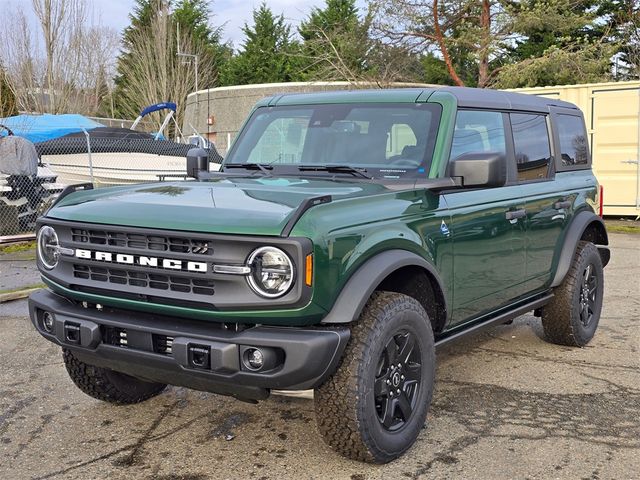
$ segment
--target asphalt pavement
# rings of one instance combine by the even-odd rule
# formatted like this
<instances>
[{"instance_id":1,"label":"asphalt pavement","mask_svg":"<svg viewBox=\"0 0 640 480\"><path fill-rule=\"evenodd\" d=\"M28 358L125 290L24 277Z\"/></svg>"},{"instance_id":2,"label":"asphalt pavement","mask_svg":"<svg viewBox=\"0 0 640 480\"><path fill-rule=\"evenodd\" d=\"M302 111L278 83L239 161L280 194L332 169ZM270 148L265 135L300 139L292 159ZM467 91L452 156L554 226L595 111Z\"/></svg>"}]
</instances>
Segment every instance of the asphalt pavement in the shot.
<instances>
[{"instance_id":1,"label":"asphalt pavement","mask_svg":"<svg viewBox=\"0 0 640 480\"><path fill-rule=\"evenodd\" d=\"M525 315L508 324L466 338L439 351L436 390L428 420L415 446L401 459L380 467L343 459L324 444L316 428L312 400L274 396L256 406L207 393L172 387L156 398L135 406L113 406L90 398L77 390L65 372L59 349L38 336L27 317L25 300L0 305L0 479L46 479L132 478L169 480L319 478L359 480L389 478L480 479L640 479L640 235L611 234L612 261L605 271L606 286L603 316L596 337L585 349L569 348L545 343L538 318Z\"/></svg>"}]
</instances>

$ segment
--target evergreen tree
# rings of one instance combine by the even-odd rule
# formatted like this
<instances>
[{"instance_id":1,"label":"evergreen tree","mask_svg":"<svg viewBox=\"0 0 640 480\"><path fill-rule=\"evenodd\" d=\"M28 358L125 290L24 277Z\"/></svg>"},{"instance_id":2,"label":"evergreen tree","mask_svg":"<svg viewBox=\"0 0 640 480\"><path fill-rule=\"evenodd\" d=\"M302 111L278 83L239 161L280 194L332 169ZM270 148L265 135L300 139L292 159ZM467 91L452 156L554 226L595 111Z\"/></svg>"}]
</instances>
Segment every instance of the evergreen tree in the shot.
<instances>
[{"instance_id":1,"label":"evergreen tree","mask_svg":"<svg viewBox=\"0 0 640 480\"><path fill-rule=\"evenodd\" d=\"M225 84L232 84L239 85L244 84L285 82L295 80L299 70L298 61L296 55L299 45L291 39L291 28L285 21L283 15L275 16L271 10L266 4L262 3L259 8L253 10L253 25L244 24L243 30L245 37L240 53L232 60L224 80Z\"/></svg>"},{"instance_id":2,"label":"evergreen tree","mask_svg":"<svg viewBox=\"0 0 640 480\"><path fill-rule=\"evenodd\" d=\"M7 117L17 115L18 111L16 99L13 89L11 88L5 70L0 63L0 117Z\"/></svg>"},{"instance_id":3,"label":"evergreen tree","mask_svg":"<svg viewBox=\"0 0 640 480\"><path fill-rule=\"evenodd\" d=\"M203 78L199 79L199 88L211 88L221 83L221 72L226 66L233 54L232 48L222 40L223 28L221 27L213 28L210 24L210 19L209 0L179 0L173 12L173 19L182 31L188 29L195 40L206 46L206 51L212 62L215 66L215 77Z\"/></svg>"},{"instance_id":4,"label":"evergreen tree","mask_svg":"<svg viewBox=\"0 0 640 480\"><path fill-rule=\"evenodd\" d=\"M109 87L107 74L103 65L99 69L94 92L95 99L94 108L94 115L101 117L113 117L113 113L112 109L113 103L113 98L111 88Z\"/></svg>"},{"instance_id":5,"label":"evergreen tree","mask_svg":"<svg viewBox=\"0 0 640 480\"><path fill-rule=\"evenodd\" d=\"M597 2L593 0L524 0L512 5L510 12L514 32L520 36L513 48L508 49L495 78L495 86L503 88L511 88L595 82L607 80L609 76L611 56L615 53L615 45L605 37L605 25L594 6Z\"/></svg>"},{"instance_id":6,"label":"evergreen tree","mask_svg":"<svg viewBox=\"0 0 640 480\"><path fill-rule=\"evenodd\" d=\"M184 53L198 55L198 89L209 88L220 85L220 73L232 54L231 48L222 42L222 28L212 28L209 22L209 2L205 0L137 0L130 16L130 24L123 32L123 48L117 62L116 88L114 94L115 108L117 115L129 117L149 103L171 100L177 102L181 111L184 101L184 79L180 77L181 73L191 72L195 70L195 59L177 58L178 48ZM152 94L140 95L140 84L146 82L159 82L155 99L145 98ZM189 92L195 89L195 73L189 73ZM153 47L158 50L157 56L150 58ZM141 62L147 63L142 69Z\"/></svg>"},{"instance_id":7,"label":"evergreen tree","mask_svg":"<svg viewBox=\"0 0 640 480\"><path fill-rule=\"evenodd\" d=\"M129 96L127 92L131 90L131 84L136 80L132 77L133 65L137 62L136 55L136 42L140 35L152 35L152 23L161 11L168 12L169 8L169 0L135 0L133 11L129 15L130 25L124 29L122 37L123 48L117 60L117 75L115 79L114 108L116 115L122 117L131 116L132 111L140 111L141 105L128 105ZM163 101L162 98L156 101Z\"/></svg>"},{"instance_id":8,"label":"evergreen tree","mask_svg":"<svg viewBox=\"0 0 640 480\"><path fill-rule=\"evenodd\" d=\"M616 45L617 49L614 61L613 72L616 80L627 80L640 79L640 2L636 0L599 0L596 5L596 14L599 20L597 24L597 34Z\"/></svg>"},{"instance_id":9,"label":"evergreen tree","mask_svg":"<svg viewBox=\"0 0 640 480\"><path fill-rule=\"evenodd\" d=\"M304 66L304 77L312 79L327 77L335 79L336 75L339 79L348 80L364 72L367 68L366 61L368 50L370 46L369 31L370 18L366 17L362 23L358 16L358 9L355 4L355 0L326 0L324 8L314 8L308 18L302 22L298 30L303 40L302 51ZM337 65L342 72L335 72ZM334 73L327 75L327 70Z\"/></svg>"},{"instance_id":10,"label":"evergreen tree","mask_svg":"<svg viewBox=\"0 0 640 480\"><path fill-rule=\"evenodd\" d=\"M495 87L511 87L599 81L607 79L610 59L614 49L598 33L598 21L593 5L609 0L420 0L399 3L395 0L370 0L377 12L375 22L378 34L390 43L403 45L424 55L434 54L442 63L427 59L440 70L443 63L453 83L462 86Z\"/></svg>"}]
</instances>

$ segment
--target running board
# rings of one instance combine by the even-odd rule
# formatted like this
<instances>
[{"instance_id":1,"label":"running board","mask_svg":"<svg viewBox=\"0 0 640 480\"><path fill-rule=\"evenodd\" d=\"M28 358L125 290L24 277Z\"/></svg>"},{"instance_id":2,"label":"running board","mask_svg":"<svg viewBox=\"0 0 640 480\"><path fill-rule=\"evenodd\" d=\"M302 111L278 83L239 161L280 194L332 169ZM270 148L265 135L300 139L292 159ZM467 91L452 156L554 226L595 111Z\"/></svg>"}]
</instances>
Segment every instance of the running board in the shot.
<instances>
[{"instance_id":1,"label":"running board","mask_svg":"<svg viewBox=\"0 0 640 480\"><path fill-rule=\"evenodd\" d=\"M505 323L528 312L544 306L555 296L551 293L543 297L525 304L521 306L492 318L477 323L470 327L458 331L437 339L435 343L435 347L439 347L466 336L472 333L476 333L496 325Z\"/></svg>"}]
</instances>

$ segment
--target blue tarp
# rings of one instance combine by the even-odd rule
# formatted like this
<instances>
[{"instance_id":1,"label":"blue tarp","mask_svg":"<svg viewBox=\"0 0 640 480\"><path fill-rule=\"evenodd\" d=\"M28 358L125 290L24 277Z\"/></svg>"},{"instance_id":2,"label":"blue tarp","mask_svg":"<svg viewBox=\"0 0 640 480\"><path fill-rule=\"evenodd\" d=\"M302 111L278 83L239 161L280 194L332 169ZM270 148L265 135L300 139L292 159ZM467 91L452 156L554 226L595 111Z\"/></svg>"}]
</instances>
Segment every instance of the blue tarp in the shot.
<instances>
[{"instance_id":1,"label":"blue tarp","mask_svg":"<svg viewBox=\"0 0 640 480\"><path fill-rule=\"evenodd\" d=\"M21 115L4 118L0 118L0 124L1 124L11 129L15 135L25 138L35 143L58 138L68 134L80 132L84 129L88 131L103 125L78 114L64 114L60 115L44 114L42 115ZM6 135L6 131L0 128L0 136Z\"/></svg>"}]
</instances>

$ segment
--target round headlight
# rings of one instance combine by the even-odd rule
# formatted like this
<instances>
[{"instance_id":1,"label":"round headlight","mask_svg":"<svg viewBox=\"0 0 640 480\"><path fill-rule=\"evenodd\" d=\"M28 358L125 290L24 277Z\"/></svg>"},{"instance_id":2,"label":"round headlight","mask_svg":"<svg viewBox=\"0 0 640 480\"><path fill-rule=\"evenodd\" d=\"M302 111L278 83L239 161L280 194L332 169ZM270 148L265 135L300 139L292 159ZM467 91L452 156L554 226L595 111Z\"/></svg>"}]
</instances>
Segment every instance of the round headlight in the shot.
<instances>
[{"instance_id":1,"label":"round headlight","mask_svg":"<svg viewBox=\"0 0 640 480\"><path fill-rule=\"evenodd\" d=\"M54 229L49 226L43 226L39 231L37 237L37 252L39 260L46 269L52 269L57 265L59 257L59 243L57 235Z\"/></svg>"},{"instance_id":2,"label":"round headlight","mask_svg":"<svg viewBox=\"0 0 640 480\"><path fill-rule=\"evenodd\" d=\"M264 297L273 298L281 296L287 293L294 281L294 269L293 264L288 255L280 249L273 247L261 247L252 252L247 261L248 265L251 269L251 273L247 276L248 282L252 289L258 294Z\"/></svg>"}]
</instances>

